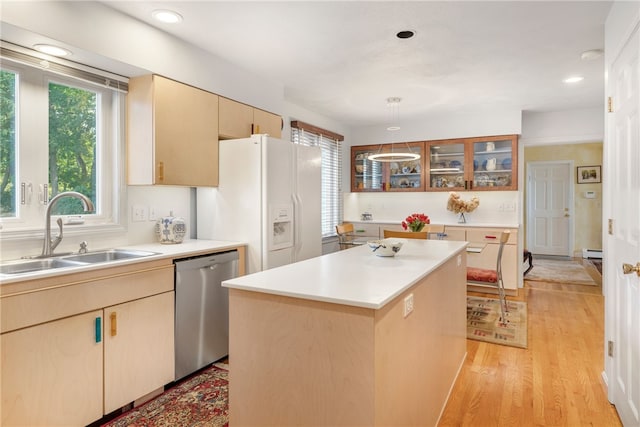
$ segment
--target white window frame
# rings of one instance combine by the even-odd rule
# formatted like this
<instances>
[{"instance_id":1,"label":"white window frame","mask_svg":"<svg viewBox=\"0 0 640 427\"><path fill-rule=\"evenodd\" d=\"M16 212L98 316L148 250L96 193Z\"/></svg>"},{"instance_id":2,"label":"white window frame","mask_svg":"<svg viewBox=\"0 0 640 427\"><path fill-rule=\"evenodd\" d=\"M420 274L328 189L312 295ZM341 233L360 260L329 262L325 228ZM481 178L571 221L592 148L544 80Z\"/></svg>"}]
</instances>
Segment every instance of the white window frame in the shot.
<instances>
[{"instance_id":1,"label":"white window frame","mask_svg":"<svg viewBox=\"0 0 640 427\"><path fill-rule=\"evenodd\" d=\"M0 237L4 240L16 240L35 237L42 238L46 207L41 186L49 181L48 160L48 91L50 82L97 92L99 114L96 132L96 154L97 158L96 173L96 213L82 215L83 224L65 226L65 235L88 235L107 232L122 232L126 230L126 188L124 170L125 112L125 93L84 80L49 71L3 57L1 68L18 74L16 108L16 210L16 216L0 218ZM25 204L21 204L21 183L25 184ZM60 215L65 223L68 216ZM59 217L52 216L52 224Z\"/></svg>"}]
</instances>

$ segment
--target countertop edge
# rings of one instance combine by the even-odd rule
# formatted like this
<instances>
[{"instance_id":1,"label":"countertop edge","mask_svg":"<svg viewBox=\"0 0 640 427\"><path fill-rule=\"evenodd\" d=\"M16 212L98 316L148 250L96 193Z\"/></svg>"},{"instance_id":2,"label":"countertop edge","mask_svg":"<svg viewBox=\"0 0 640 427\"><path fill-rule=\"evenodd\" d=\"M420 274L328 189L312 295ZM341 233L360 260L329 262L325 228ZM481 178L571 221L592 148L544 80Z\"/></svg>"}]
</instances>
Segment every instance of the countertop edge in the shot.
<instances>
[{"instance_id":1,"label":"countertop edge","mask_svg":"<svg viewBox=\"0 0 640 427\"><path fill-rule=\"evenodd\" d=\"M368 302L361 299L359 300L334 297L323 295L313 295L308 293L261 287L241 283L246 276L227 280L222 282L222 286L231 289L267 294L306 300L324 302L357 307L373 309L377 310L382 308L398 296L430 274L445 263L465 250L469 243L464 241L453 241L448 243L455 246L448 255L444 257L408 282L399 286L383 298L376 302ZM253 275L258 275L263 272L258 272ZM351 250L358 250L358 248L348 249ZM328 254L321 257L329 256L333 254ZM340 251L335 253L338 254L345 251ZM278 267L285 268L288 266Z\"/></svg>"},{"instance_id":2,"label":"countertop edge","mask_svg":"<svg viewBox=\"0 0 640 427\"><path fill-rule=\"evenodd\" d=\"M171 244L149 243L124 246L117 246L117 249L138 250L156 252L156 254L139 258L127 259L113 261L106 263L98 263L79 266L52 269L21 274L0 274L0 284L8 284L41 279L76 273L103 269L170 258L176 259L194 256L205 255L212 252L218 252L246 246L246 242L189 239L177 244ZM95 251L105 250L103 249L97 249Z\"/></svg>"}]
</instances>

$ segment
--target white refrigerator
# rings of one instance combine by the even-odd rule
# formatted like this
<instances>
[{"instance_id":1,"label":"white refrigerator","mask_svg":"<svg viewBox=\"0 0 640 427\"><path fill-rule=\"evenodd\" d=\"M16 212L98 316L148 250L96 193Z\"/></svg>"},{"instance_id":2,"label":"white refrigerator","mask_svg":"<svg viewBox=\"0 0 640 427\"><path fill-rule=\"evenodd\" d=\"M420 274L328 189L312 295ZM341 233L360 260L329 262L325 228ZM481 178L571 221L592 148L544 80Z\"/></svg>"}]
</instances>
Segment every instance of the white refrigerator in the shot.
<instances>
[{"instance_id":1,"label":"white refrigerator","mask_svg":"<svg viewBox=\"0 0 640 427\"><path fill-rule=\"evenodd\" d=\"M247 243L247 273L252 273L322 255L321 218L321 148L304 146L262 135L253 135L249 138L219 141L219 186L215 188L197 188L197 238L205 239L243 241Z\"/></svg>"}]
</instances>

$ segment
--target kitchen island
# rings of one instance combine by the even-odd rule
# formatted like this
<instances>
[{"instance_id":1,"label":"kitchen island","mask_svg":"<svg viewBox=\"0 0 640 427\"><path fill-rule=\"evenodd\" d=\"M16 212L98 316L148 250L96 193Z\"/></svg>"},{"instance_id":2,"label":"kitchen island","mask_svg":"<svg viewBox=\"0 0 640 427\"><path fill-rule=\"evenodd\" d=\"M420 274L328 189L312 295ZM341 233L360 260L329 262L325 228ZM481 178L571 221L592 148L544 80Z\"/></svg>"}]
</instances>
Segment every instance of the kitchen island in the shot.
<instances>
[{"instance_id":1,"label":"kitchen island","mask_svg":"<svg viewBox=\"0 0 640 427\"><path fill-rule=\"evenodd\" d=\"M223 282L229 288L230 320L230 425L298 425L347 426L436 425L466 353L466 242L418 240L408 239L396 257L376 257L365 245Z\"/></svg>"}]
</instances>

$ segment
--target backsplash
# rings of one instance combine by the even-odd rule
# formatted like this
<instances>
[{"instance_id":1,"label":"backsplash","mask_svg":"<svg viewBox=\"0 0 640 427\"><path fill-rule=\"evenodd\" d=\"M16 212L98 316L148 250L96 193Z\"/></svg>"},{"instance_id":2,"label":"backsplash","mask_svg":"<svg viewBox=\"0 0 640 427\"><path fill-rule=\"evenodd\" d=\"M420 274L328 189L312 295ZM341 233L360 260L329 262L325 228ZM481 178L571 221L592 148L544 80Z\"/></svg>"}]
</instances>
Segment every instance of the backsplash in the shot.
<instances>
[{"instance_id":1,"label":"backsplash","mask_svg":"<svg viewBox=\"0 0 640 427\"><path fill-rule=\"evenodd\" d=\"M392 222L400 222L411 213L423 213L429 216L432 223L445 224L453 224L458 222L458 215L446 209L449 192L413 192L401 193L344 193L344 221L360 221L363 213L371 213L373 221ZM468 224L475 224L487 223L494 224L521 224L521 219L519 195L517 191L471 192L460 192L461 198L468 201L475 195L481 200L477 209L465 215Z\"/></svg>"}]
</instances>

